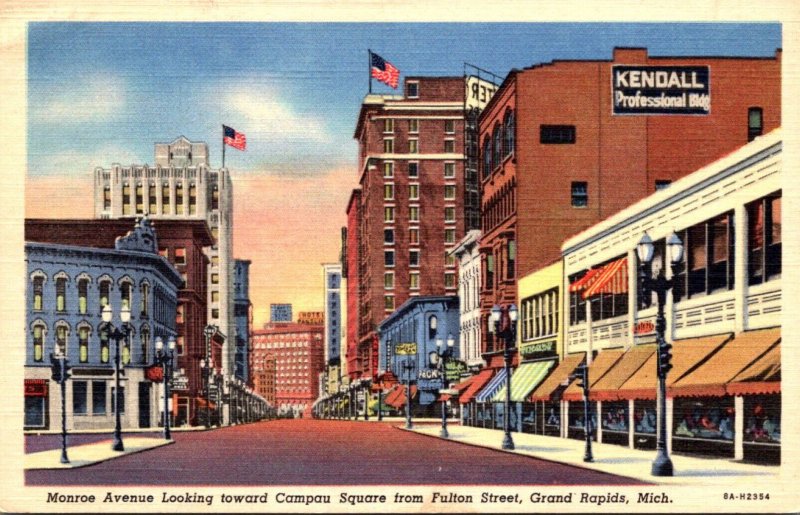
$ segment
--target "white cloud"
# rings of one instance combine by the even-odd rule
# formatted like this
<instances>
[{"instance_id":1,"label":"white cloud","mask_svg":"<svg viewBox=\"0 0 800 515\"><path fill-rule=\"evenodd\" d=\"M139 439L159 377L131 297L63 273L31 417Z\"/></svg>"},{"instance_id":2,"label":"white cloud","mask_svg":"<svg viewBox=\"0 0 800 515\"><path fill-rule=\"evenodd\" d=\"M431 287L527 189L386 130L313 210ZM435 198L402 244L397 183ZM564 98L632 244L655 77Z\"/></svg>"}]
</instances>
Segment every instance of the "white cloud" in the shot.
<instances>
[{"instance_id":1,"label":"white cloud","mask_svg":"<svg viewBox=\"0 0 800 515\"><path fill-rule=\"evenodd\" d=\"M88 82L75 82L73 88L61 90L49 90L42 94L44 100L39 105L35 102L30 106L34 116L43 122L74 122L103 121L123 113L126 103L127 91L126 84L118 78L109 77L96 78Z\"/></svg>"},{"instance_id":2,"label":"white cloud","mask_svg":"<svg viewBox=\"0 0 800 515\"><path fill-rule=\"evenodd\" d=\"M35 175L43 175L89 173L96 167L108 168L113 163L119 163L125 165L136 163L152 162L152 160L143 160L130 149L115 145L106 145L86 151L81 149L69 149L59 152L38 154L29 161L29 172Z\"/></svg>"}]
</instances>

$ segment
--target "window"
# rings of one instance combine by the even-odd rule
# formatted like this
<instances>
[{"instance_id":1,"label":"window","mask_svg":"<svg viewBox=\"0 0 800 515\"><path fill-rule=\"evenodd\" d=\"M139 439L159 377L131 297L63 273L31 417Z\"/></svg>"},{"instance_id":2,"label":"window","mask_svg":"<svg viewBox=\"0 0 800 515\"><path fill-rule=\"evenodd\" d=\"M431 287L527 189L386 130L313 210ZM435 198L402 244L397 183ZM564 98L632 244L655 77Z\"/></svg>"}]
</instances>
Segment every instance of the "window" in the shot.
<instances>
[{"instance_id":1,"label":"window","mask_svg":"<svg viewBox=\"0 0 800 515\"><path fill-rule=\"evenodd\" d=\"M782 237L781 192L768 197L760 199L747 205L748 221L748 238L747 247L749 284L759 284L780 277L782 266Z\"/></svg>"},{"instance_id":2,"label":"window","mask_svg":"<svg viewBox=\"0 0 800 515\"><path fill-rule=\"evenodd\" d=\"M454 153L455 151L455 140L450 139L446 139L445 141L444 139L444 152L447 153Z\"/></svg>"},{"instance_id":3,"label":"window","mask_svg":"<svg viewBox=\"0 0 800 515\"><path fill-rule=\"evenodd\" d=\"M179 304L176 309L176 324L180 324L184 323L184 311L185 307L184 304Z\"/></svg>"},{"instance_id":4,"label":"window","mask_svg":"<svg viewBox=\"0 0 800 515\"><path fill-rule=\"evenodd\" d=\"M211 235L215 243L215 247L219 239L219 227L214 226L210 228Z\"/></svg>"},{"instance_id":5,"label":"window","mask_svg":"<svg viewBox=\"0 0 800 515\"><path fill-rule=\"evenodd\" d=\"M417 139L409 139L408 144L409 142L409 153L414 154L418 153L419 151L419 143Z\"/></svg>"},{"instance_id":6,"label":"window","mask_svg":"<svg viewBox=\"0 0 800 515\"><path fill-rule=\"evenodd\" d=\"M455 288L456 286L455 273L451 272L446 272L444 275L444 283L446 288Z\"/></svg>"},{"instance_id":7,"label":"window","mask_svg":"<svg viewBox=\"0 0 800 515\"><path fill-rule=\"evenodd\" d=\"M491 173L492 169L492 163L491 154L492 150L491 145L491 138L487 136L484 140L483 149L483 168L483 179L487 178Z\"/></svg>"},{"instance_id":8,"label":"window","mask_svg":"<svg viewBox=\"0 0 800 515\"><path fill-rule=\"evenodd\" d=\"M394 140L392 139L384 139L383 142L383 149L384 153L393 153L394 151Z\"/></svg>"},{"instance_id":9,"label":"window","mask_svg":"<svg viewBox=\"0 0 800 515\"><path fill-rule=\"evenodd\" d=\"M727 213L691 227L678 233L685 247L684 267L675 277L675 285L673 289L673 297L677 300L721 290L731 290L734 286L733 213Z\"/></svg>"},{"instance_id":10,"label":"window","mask_svg":"<svg viewBox=\"0 0 800 515\"><path fill-rule=\"evenodd\" d=\"M445 222L455 222L455 207L446 207L445 210Z\"/></svg>"},{"instance_id":11,"label":"window","mask_svg":"<svg viewBox=\"0 0 800 515\"><path fill-rule=\"evenodd\" d=\"M195 183L191 183L189 189L189 214L192 215L196 214L197 196L197 188Z\"/></svg>"},{"instance_id":12,"label":"window","mask_svg":"<svg viewBox=\"0 0 800 515\"><path fill-rule=\"evenodd\" d=\"M176 339L176 353L179 355L184 355L185 343L184 336L177 336Z\"/></svg>"},{"instance_id":13,"label":"window","mask_svg":"<svg viewBox=\"0 0 800 515\"><path fill-rule=\"evenodd\" d=\"M394 198L394 185L392 184L385 184L384 187L384 200L393 200Z\"/></svg>"},{"instance_id":14,"label":"window","mask_svg":"<svg viewBox=\"0 0 800 515\"><path fill-rule=\"evenodd\" d=\"M183 205L184 195L182 183L177 183L176 185L175 206L175 210L176 214L183 214L184 210Z\"/></svg>"},{"instance_id":15,"label":"window","mask_svg":"<svg viewBox=\"0 0 800 515\"><path fill-rule=\"evenodd\" d=\"M415 249L409 251L409 266L414 267L418 267L420 264L420 251Z\"/></svg>"},{"instance_id":16,"label":"window","mask_svg":"<svg viewBox=\"0 0 800 515\"><path fill-rule=\"evenodd\" d=\"M417 271L412 271L409 275L409 288L413 290L418 290L420 287L420 273Z\"/></svg>"},{"instance_id":17,"label":"window","mask_svg":"<svg viewBox=\"0 0 800 515\"><path fill-rule=\"evenodd\" d=\"M99 300L101 308L109 304L110 289L111 285L111 281L107 279L99 280Z\"/></svg>"},{"instance_id":18,"label":"window","mask_svg":"<svg viewBox=\"0 0 800 515\"><path fill-rule=\"evenodd\" d=\"M217 255L213 255L212 257L211 255L210 263L212 267L220 266L219 265L219 256Z\"/></svg>"},{"instance_id":19,"label":"window","mask_svg":"<svg viewBox=\"0 0 800 515\"><path fill-rule=\"evenodd\" d=\"M106 210L110 210L111 208L111 190L109 186L105 186L104 188L103 195L103 209Z\"/></svg>"},{"instance_id":20,"label":"window","mask_svg":"<svg viewBox=\"0 0 800 515\"><path fill-rule=\"evenodd\" d=\"M43 309L43 294L44 276L38 275L33 278L33 309L38 311Z\"/></svg>"},{"instance_id":21,"label":"window","mask_svg":"<svg viewBox=\"0 0 800 515\"><path fill-rule=\"evenodd\" d=\"M211 318L218 319L220 315L219 314L219 309L217 308L212 308L211 311Z\"/></svg>"},{"instance_id":22,"label":"window","mask_svg":"<svg viewBox=\"0 0 800 515\"><path fill-rule=\"evenodd\" d=\"M135 192L136 194L136 211L138 215L144 212L144 192L142 183L137 183Z\"/></svg>"},{"instance_id":23,"label":"window","mask_svg":"<svg viewBox=\"0 0 800 515\"><path fill-rule=\"evenodd\" d=\"M108 363L110 355L109 338L107 333L103 331L99 331L100 349L100 359L101 363Z\"/></svg>"},{"instance_id":24,"label":"window","mask_svg":"<svg viewBox=\"0 0 800 515\"><path fill-rule=\"evenodd\" d=\"M656 180L655 183L655 190L657 191L662 190L668 188L672 181L670 180Z\"/></svg>"},{"instance_id":25,"label":"window","mask_svg":"<svg viewBox=\"0 0 800 515\"><path fill-rule=\"evenodd\" d=\"M492 290L494 286L494 255L485 255L485 264L484 268L486 276L483 287L488 290Z\"/></svg>"},{"instance_id":26,"label":"window","mask_svg":"<svg viewBox=\"0 0 800 515\"><path fill-rule=\"evenodd\" d=\"M39 323L33 327L33 360L37 362L43 362L44 344L44 330L45 326Z\"/></svg>"},{"instance_id":27,"label":"window","mask_svg":"<svg viewBox=\"0 0 800 515\"><path fill-rule=\"evenodd\" d=\"M178 265L185 265L186 263L186 249L184 248L175 248L174 258L175 260L175 264Z\"/></svg>"},{"instance_id":28,"label":"window","mask_svg":"<svg viewBox=\"0 0 800 515\"><path fill-rule=\"evenodd\" d=\"M395 242L394 235L394 229L390 228L386 229L384 229L384 243L387 244L392 244Z\"/></svg>"},{"instance_id":29,"label":"window","mask_svg":"<svg viewBox=\"0 0 800 515\"><path fill-rule=\"evenodd\" d=\"M505 116L504 123L504 156L508 156L514 152L515 140L514 132L515 132L514 111L508 111Z\"/></svg>"},{"instance_id":30,"label":"window","mask_svg":"<svg viewBox=\"0 0 800 515\"><path fill-rule=\"evenodd\" d=\"M748 142L763 134L763 112L761 108L757 107L752 107L748 109Z\"/></svg>"},{"instance_id":31,"label":"window","mask_svg":"<svg viewBox=\"0 0 800 515\"><path fill-rule=\"evenodd\" d=\"M418 133L419 131L419 120L417 119L409 119L408 122L408 132L411 133Z\"/></svg>"},{"instance_id":32,"label":"window","mask_svg":"<svg viewBox=\"0 0 800 515\"><path fill-rule=\"evenodd\" d=\"M516 249L516 244L515 240L509 240L507 243L507 273L506 275L507 279L513 279L515 276Z\"/></svg>"},{"instance_id":33,"label":"window","mask_svg":"<svg viewBox=\"0 0 800 515\"><path fill-rule=\"evenodd\" d=\"M211 276L211 283L214 284L219 284L219 274L217 273L212 273Z\"/></svg>"},{"instance_id":34,"label":"window","mask_svg":"<svg viewBox=\"0 0 800 515\"><path fill-rule=\"evenodd\" d=\"M492 161L492 168L498 167L501 163L502 159L502 126L496 124L493 131L493 138Z\"/></svg>"},{"instance_id":35,"label":"window","mask_svg":"<svg viewBox=\"0 0 800 515\"><path fill-rule=\"evenodd\" d=\"M383 165L383 177L386 178L391 178L394 176L393 171L393 162L384 162Z\"/></svg>"},{"instance_id":36,"label":"window","mask_svg":"<svg viewBox=\"0 0 800 515\"><path fill-rule=\"evenodd\" d=\"M170 201L170 188L168 182L164 182L162 185L162 212L165 214L171 214L172 211L169 209Z\"/></svg>"},{"instance_id":37,"label":"window","mask_svg":"<svg viewBox=\"0 0 800 515\"><path fill-rule=\"evenodd\" d=\"M395 263L394 255L394 251L392 250L386 250L388 251L384 251L384 263L386 267L393 267Z\"/></svg>"},{"instance_id":38,"label":"window","mask_svg":"<svg viewBox=\"0 0 800 515\"><path fill-rule=\"evenodd\" d=\"M89 347L89 327L83 326L78 329L79 343L79 360L82 364L88 362Z\"/></svg>"},{"instance_id":39,"label":"window","mask_svg":"<svg viewBox=\"0 0 800 515\"><path fill-rule=\"evenodd\" d=\"M25 428L30 428L35 427L44 428L46 427L45 422L45 403L46 397L42 396L26 396L24 406L24 424Z\"/></svg>"},{"instance_id":40,"label":"window","mask_svg":"<svg viewBox=\"0 0 800 515\"><path fill-rule=\"evenodd\" d=\"M211 292L211 301L215 303L219 302L219 291L216 290Z\"/></svg>"},{"instance_id":41,"label":"window","mask_svg":"<svg viewBox=\"0 0 800 515\"><path fill-rule=\"evenodd\" d=\"M106 383L103 381L92 381L92 415L106 415Z\"/></svg>"},{"instance_id":42,"label":"window","mask_svg":"<svg viewBox=\"0 0 800 515\"><path fill-rule=\"evenodd\" d=\"M112 386L111 389L111 413L114 414L116 413L116 407L117 399L119 399L120 411L120 415L125 413L125 387L120 387L119 391L119 395L116 395L116 388Z\"/></svg>"},{"instance_id":43,"label":"window","mask_svg":"<svg viewBox=\"0 0 800 515\"><path fill-rule=\"evenodd\" d=\"M146 318L149 314L149 283L142 283L140 286L140 316Z\"/></svg>"},{"instance_id":44,"label":"window","mask_svg":"<svg viewBox=\"0 0 800 515\"><path fill-rule=\"evenodd\" d=\"M387 222L394 222L394 207L392 206L385 206L384 209L384 221Z\"/></svg>"},{"instance_id":45,"label":"window","mask_svg":"<svg viewBox=\"0 0 800 515\"><path fill-rule=\"evenodd\" d=\"M451 134L455 133L455 120L450 119L452 120L445 120L444 123L444 132L450 134Z\"/></svg>"},{"instance_id":46,"label":"window","mask_svg":"<svg viewBox=\"0 0 800 515\"><path fill-rule=\"evenodd\" d=\"M394 296L392 295L388 295L384 296L384 307L386 311L390 311L394 310Z\"/></svg>"},{"instance_id":47,"label":"window","mask_svg":"<svg viewBox=\"0 0 800 515\"><path fill-rule=\"evenodd\" d=\"M73 391L72 400L73 415L86 415L88 407L87 404L87 381L72 380L72 387Z\"/></svg>"},{"instance_id":48,"label":"window","mask_svg":"<svg viewBox=\"0 0 800 515\"><path fill-rule=\"evenodd\" d=\"M455 178L455 163L449 162L451 163L444 163L444 177L447 178Z\"/></svg>"},{"instance_id":49,"label":"window","mask_svg":"<svg viewBox=\"0 0 800 515\"><path fill-rule=\"evenodd\" d=\"M211 203L211 210L219 210L219 201L220 197L219 186L215 183L212 188Z\"/></svg>"},{"instance_id":50,"label":"window","mask_svg":"<svg viewBox=\"0 0 800 515\"><path fill-rule=\"evenodd\" d=\"M419 175L419 163L417 162L409 162L408 165L408 177L411 178L417 178Z\"/></svg>"},{"instance_id":51,"label":"window","mask_svg":"<svg viewBox=\"0 0 800 515\"><path fill-rule=\"evenodd\" d=\"M141 328L140 337L140 363L145 364L149 363L150 333L149 327L145 326Z\"/></svg>"},{"instance_id":52,"label":"window","mask_svg":"<svg viewBox=\"0 0 800 515\"><path fill-rule=\"evenodd\" d=\"M419 244L419 229L417 228L410 228L409 231L409 243L412 244Z\"/></svg>"},{"instance_id":53,"label":"window","mask_svg":"<svg viewBox=\"0 0 800 515\"><path fill-rule=\"evenodd\" d=\"M540 144L574 144L576 141L576 129L574 125L540 125Z\"/></svg>"},{"instance_id":54,"label":"window","mask_svg":"<svg viewBox=\"0 0 800 515\"><path fill-rule=\"evenodd\" d=\"M407 92L407 97L410 98L418 98L419 96L419 86L418 82L409 82L406 84Z\"/></svg>"},{"instance_id":55,"label":"window","mask_svg":"<svg viewBox=\"0 0 800 515\"><path fill-rule=\"evenodd\" d=\"M455 229L445 229L445 235L444 242L447 243L455 243Z\"/></svg>"},{"instance_id":56,"label":"window","mask_svg":"<svg viewBox=\"0 0 800 515\"><path fill-rule=\"evenodd\" d=\"M126 365L130 363L131 354L129 340L125 340L121 347L121 362ZM130 336L129 334L129 339L133 339L133 332L132 330Z\"/></svg>"},{"instance_id":57,"label":"window","mask_svg":"<svg viewBox=\"0 0 800 515\"><path fill-rule=\"evenodd\" d=\"M148 187L148 213L155 214L157 210L156 191L156 186L154 183L150 183Z\"/></svg>"},{"instance_id":58,"label":"window","mask_svg":"<svg viewBox=\"0 0 800 515\"><path fill-rule=\"evenodd\" d=\"M456 194L456 186L454 185L445 185L444 196L445 200L455 200Z\"/></svg>"},{"instance_id":59,"label":"window","mask_svg":"<svg viewBox=\"0 0 800 515\"><path fill-rule=\"evenodd\" d=\"M394 130L394 120L390 118L388 118L383 120L383 132L386 133L392 133Z\"/></svg>"},{"instance_id":60,"label":"window","mask_svg":"<svg viewBox=\"0 0 800 515\"><path fill-rule=\"evenodd\" d=\"M410 206L409 209L409 221L410 221L414 222L419 221L419 206Z\"/></svg>"},{"instance_id":61,"label":"window","mask_svg":"<svg viewBox=\"0 0 800 515\"><path fill-rule=\"evenodd\" d=\"M87 310L88 298L87 300L88 292L88 286L89 280L85 278L78 279L78 286L79 314L86 314Z\"/></svg>"},{"instance_id":62,"label":"window","mask_svg":"<svg viewBox=\"0 0 800 515\"><path fill-rule=\"evenodd\" d=\"M393 289L394 287L394 272L385 272L384 275L384 288L387 289Z\"/></svg>"},{"instance_id":63,"label":"window","mask_svg":"<svg viewBox=\"0 0 800 515\"><path fill-rule=\"evenodd\" d=\"M131 203L131 189L129 183L124 183L122 190L122 209L123 215L131 215L130 201Z\"/></svg>"},{"instance_id":64,"label":"window","mask_svg":"<svg viewBox=\"0 0 800 515\"><path fill-rule=\"evenodd\" d=\"M412 200L418 200L419 198L419 185L417 184L410 184L409 187L409 199Z\"/></svg>"},{"instance_id":65,"label":"window","mask_svg":"<svg viewBox=\"0 0 800 515\"><path fill-rule=\"evenodd\" d=\"M456 259L455 255L451 254L450 252L446 251L445 254L445 265L449 267L457 265L456 264Z\"/></svg>"},{"instance_id":66,"label":"window","mask_svg":"<svg viewBox=\"0 0 800 515\"><path fill-rule=\"evenodd\" d=\"M588 182L571 182L571 203L572 207L588 207Z\"/></svg>"},{"instance_id":67,"label":"window","mask_svg":"<svg viewBox=\"0 0 800 515\"><path fill-rule=\"evenodd\" d=\"M60 312L66 311L66 278L60 277L55 280L56 294L56 310Z\"/></svg>"},{"instance_id":68,"label":"window","mask_svg":"<svg viewBox=\"0 0 800 515\"><path fill-rule=\"evenodd\" d=\"M131 301L132 285L129 281L125 281L120 284L121 294L121 307L131 309Z\"/></svg>"}]
</instances>

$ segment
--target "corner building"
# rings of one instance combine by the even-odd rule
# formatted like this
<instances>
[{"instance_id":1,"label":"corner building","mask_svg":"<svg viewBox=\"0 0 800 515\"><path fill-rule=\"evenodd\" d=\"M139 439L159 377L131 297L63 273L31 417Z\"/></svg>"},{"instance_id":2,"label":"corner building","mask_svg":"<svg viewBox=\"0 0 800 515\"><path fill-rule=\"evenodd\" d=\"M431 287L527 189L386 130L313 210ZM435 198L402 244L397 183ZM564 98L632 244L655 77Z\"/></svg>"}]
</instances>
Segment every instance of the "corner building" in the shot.
<instances>
[{"instance_id":1,"label":"corner building","mask_svg":"<svg viewBox=\"0 0 800 515\"><path fill-rule=\"evenodd\" d=\"M464 235L464 79L460 77L409 77L405 79L403 95L367 95L362 104L354 136L359 141L359 189L355 189L348 205L347 253L348 269L348 313L358 320L350 320L347 357L350 378L372 378L378 372L378 325L397 308L413 296L457 295L456 258L446 255Z\"/></svg>"},{"instance_id":2,"label":"corner building","mask_svg":"<svg viewBox=\"0 0 800 515\"><path fill-rule=\"evenodd\" d=\"M648 195L781 125L781 52L770 58L683 57L652 57L642 48L615 48L612 61L556 61L510 72L483 112L479 121L481 153L482 252L481 315L482 349L490 366L499 366L502 342L495 342L487 327L492 305L517 303L517 280L560 258L559 245L567 238L608 217ZM643 105L642 98L649 96L655 105L662 96L671 99L659 107Z\"/></svg>"}]
</instances>

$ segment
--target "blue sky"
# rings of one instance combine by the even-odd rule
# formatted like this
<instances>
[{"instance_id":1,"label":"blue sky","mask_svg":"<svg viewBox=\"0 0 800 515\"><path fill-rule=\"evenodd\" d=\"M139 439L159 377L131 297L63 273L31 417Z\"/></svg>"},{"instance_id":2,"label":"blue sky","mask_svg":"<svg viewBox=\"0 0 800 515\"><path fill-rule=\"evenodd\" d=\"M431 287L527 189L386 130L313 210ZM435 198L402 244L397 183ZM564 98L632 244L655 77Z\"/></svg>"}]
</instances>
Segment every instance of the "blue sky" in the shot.
<instances>
[{"instance_id":1,"label":"blue sky","mask_svg":"<svg viewBox=\"0 0 800 515\"><path fill-rule=\"evenodd\" d=\"M727 55L772 56L781 43L780 24L489 24L467 23L455 24L213 23L31 23L28 42L29 170L30 175L81 174L113 162L153 162L153 143L173 140L178 135L211 143L212 166L220 166L220 124L225 123L248 135L248 152L227 151L227 165L238 172L304 176L356 163L356 146L351 136L361 100L368 89L367 47L380 54L408 75L462 75L465 61L504 76L510 69L558 59L610 59L614 46L645 46L652 55ZM391 93L392 89L376 83L373 91Z\"/></svg>"}]
</instances>

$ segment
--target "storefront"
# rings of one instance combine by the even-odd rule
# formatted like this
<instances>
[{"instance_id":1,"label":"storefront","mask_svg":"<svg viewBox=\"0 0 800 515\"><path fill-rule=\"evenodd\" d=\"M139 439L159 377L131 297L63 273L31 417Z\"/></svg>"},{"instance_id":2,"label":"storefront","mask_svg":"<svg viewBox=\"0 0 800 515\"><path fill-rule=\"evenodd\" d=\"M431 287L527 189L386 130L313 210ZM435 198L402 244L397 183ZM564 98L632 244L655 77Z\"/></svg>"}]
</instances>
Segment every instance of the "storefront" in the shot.
<instances>
[{"instance_id":1,"label":"storefront","mask_svg":"<svg viewBox=\"0 0 800 515\"><path fill-rule=\"evenodd\" d=\"M463 421L466 425L478 427L483 427L485 408L483 404L479 407L475 401L475 397L486 385L491 379L494 373L494 369L484 369L472 378L469 384L459 398L459 402L461 405Z\"/></svg>"},{"instance_id":2,"label":"storefront","mask_svg":"<svg viewBox=\"0 0 800 515\"><path fill-rule=\"evenodd\" d=\"M475 400L479 407L478 411L483 415L482 420L482 427L498 429L503 429L505 416L504 403L493 402L497 392L505 385L507 374L505 369L499 369L496 374L476 396Z\"/></svg>"},{"instance_id":3,"label":"storefront","mask_svg":"<svg viewBox=\"0 0 800 515\"><path fill-rule=\"evenodd\" d=\"M581 440L585 438L584 428L585 424L585 412L583 400L583 388L578 386L578 381L573 381L562 394L562 399L569 403L568 411L569 415L567 437ZM588 369L588 379L591 392L596 383L619 361L623 354L623 350L606 350L599 353L593 360ZM590 427L594 439L597 439L597 422L596 403L590 401L589 405Z\"/></svg>"},{"instance_id":4,"label":"storefront","mask_svg":"<svg viewBox=\"0 0 800 515\"><path fill-rule=\"evenodd\" d=\"M512 373L511 382L510 408L511 412L511 430L514 431L534 433L536 416L535 404L527 401L529 395L545 378L555 364L554 360L521 363ZM504 382L492 399L493 403L503 405L506 397L506 386Z\"/></svg>"},{"instance_id":5,"label":"storefront","mask_svg":"<svg viewBox=\"0 0 800 515\"><path fill-rule=\"evenodd\" d=\"M47 407L48 401L48 381L45 379L24 379L24 386L25 389L24 396L25 403L24 408L24 427L26 430L31 429L48 429L49 424Z\"/></svg>"},{"instance_id":6,"label":"storefront","mask_svg":"<svg viewBox=\"0 0 800 515\"><path fill-rule=\"evenodd\" d=\"M562 421L566 416L565 409L566 403L562 402L562 394L576 368L584 362L585 357L583 353L566 356L550 374L533 392L528 399L530 403L535 403L540 416L534 429L535 434L542 434L552 436L562 436L564 428Z\"/></svg>"}]
</instances>

